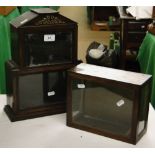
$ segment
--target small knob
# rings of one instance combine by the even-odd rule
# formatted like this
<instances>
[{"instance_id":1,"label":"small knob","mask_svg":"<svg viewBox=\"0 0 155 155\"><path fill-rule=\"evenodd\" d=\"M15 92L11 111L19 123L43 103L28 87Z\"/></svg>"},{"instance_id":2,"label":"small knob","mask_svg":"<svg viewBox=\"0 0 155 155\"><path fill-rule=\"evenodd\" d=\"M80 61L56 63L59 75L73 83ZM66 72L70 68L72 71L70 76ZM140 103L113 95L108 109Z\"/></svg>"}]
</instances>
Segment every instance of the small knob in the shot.
<instances>
[{"instance_id":1,"label":"small knob","mask_svg":"<svg viewBox=\"0 0 155 155\"><path fill-rule=\"evenodd\" d=\"M145 25L142 25L141 28L144 29L145 27Z\"/></svg>"}]
</instances>

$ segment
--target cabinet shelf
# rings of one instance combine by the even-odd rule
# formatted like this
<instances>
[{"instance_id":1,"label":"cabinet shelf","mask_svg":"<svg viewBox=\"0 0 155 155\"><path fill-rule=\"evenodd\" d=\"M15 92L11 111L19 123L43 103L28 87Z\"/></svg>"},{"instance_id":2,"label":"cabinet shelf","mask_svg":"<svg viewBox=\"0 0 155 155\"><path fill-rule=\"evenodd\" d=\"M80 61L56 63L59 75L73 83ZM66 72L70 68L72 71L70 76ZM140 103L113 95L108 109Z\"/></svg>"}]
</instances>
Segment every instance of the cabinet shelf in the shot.
<instances>
[{"instance_id":1,"label":"cabinet shelf","mask_svg":"<svg viewBox=\"0 0 155 155\"><path fill-rule=\"evenodd\" d=\"M109 30L114 31L112 30L116 31L119 30L120 26L120 22L119 15L117 11L116 7L112 7L108 6L106 7L96 6L92 6L94 7L90 7L91 21L91 29L96 31Z\"/></svg>"},{"instance_id":2,"label":"cabinet shelf","mask_svg":"<svg viewBox=\"0 0 155 155\"><path fill-rule=\"evenodd\" d=\"M152 22L152 19L143 19L137 20L133 17L129 16L131 15L126 14L125 9L124 11L123 7L117 7L119 12L121 23L121 27L120 31L121 35L121 49L120 64L120 68L126 70L139 72L139 64L137 61L137 57L139 48L145 36L147 29L147 25Z\"/></svg>"}]
</instances>

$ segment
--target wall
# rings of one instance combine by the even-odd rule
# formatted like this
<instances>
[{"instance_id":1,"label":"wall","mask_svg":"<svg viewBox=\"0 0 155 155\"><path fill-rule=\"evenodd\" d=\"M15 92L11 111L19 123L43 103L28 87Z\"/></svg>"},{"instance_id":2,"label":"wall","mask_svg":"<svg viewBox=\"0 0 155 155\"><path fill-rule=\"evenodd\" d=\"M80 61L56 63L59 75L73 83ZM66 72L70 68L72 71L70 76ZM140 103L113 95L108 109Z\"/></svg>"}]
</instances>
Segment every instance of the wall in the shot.
<instances>
[{"instance_id":1,"label":"wall","mask_svg":"<svg viewBox=\"0 0 155 155\"><path fill-rule=\"evenodd\" d=\"M108 44L108 41L110 32L106 31L92 31L90 28L90 26L87 21L87 10L86 6L61 6L59 10L60 14L61 14L77 22L78 24L78 58L83 60L85 63L85 59L86 51L90 43L94 41L97 41L106 45Z\"/></svg>"}]
</instances>

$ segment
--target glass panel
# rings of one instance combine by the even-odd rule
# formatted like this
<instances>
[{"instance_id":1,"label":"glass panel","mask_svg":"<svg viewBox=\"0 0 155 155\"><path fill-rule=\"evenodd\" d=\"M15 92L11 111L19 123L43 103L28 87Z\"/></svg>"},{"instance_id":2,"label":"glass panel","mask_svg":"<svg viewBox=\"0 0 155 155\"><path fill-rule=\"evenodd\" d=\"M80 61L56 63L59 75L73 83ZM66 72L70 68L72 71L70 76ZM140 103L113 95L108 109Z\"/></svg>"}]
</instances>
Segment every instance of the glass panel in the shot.
<instances>
[{"instance_id":1,"label":"glass panel","mask_svg":"<svg viewBox=\"0 0 155 155\"><path fill-rule=\"evenodd\" d=\"M130 89L113 87L112 85L106 86L92 82L75 79L74 79L72 83L72 112L73 122L86 126L97 129L106 131L111 133L125 136L129 136L131 132L131 128L132 114L133 103L134 91Z\"/></svg>"},{"instance_id":2,"label":"glass panel","mask_svg":"<svg viewBox=\"0 0 155 155\"><path fill-rule=\"evenodd\" d=\"M27 66L33 66L53 64L60 64L70 62L72 61L72 33L70 32L50 32L45 34L41 33L40 34L36 33L29 34L25 34L25 62Z\"/></svg>"},{"instance_id":3,"label":"glass panel","mask_svg":"<svg viewBox=\"0 0 155 155\"><path fill-rule=\"evenodd\" d=\"M66 91L66 73L64 72L52 72L50 73L44 73L36 74L21 76L19 78L19 101L20 109L24 109L33 107L49 105L50 104L55 104L60 103L65 101Z\"/></svg>"},{"instance_id":4,"label":"glass panel","mask_svg":"<svg viewBox=\"0 0 155 155\"><path fill-rule=\"evenodd\" d=\"M61 72L57 73L56 72L54 73L44 74L43 81L44 79L44 100L48 102L54 102L61 101L61 102L65 101L66 95L66 76L65 72Z\"/></svg>"},{"instance_id":5,"label":"glass panel","mask_svg":"<svg viewBox=\"0 0 155 155\"><path fill-rule=\"evenodd\" d=\"M10 65L9 62L7 62L5 67L6 79L6 90L7 100L7 104L11 107L13 107L13 78L10 66L8 65Z\"/></svg>"},{"instance_id":6,"label":"glass panel","mask_svg":"<svg viewBox=\"0 0 155 155\"><path fill-rule=\"evenodd\" d=\"M146 121L148 117L148 115L147 111L148 111L147 107L149 103L148 97L150 92L149 87L149 85L147 85L142 89L141 94L140 106L139 115L139 119L137 131L137 135L138 137L145 128L146 126Z\"/></svg>"}]
</instances>

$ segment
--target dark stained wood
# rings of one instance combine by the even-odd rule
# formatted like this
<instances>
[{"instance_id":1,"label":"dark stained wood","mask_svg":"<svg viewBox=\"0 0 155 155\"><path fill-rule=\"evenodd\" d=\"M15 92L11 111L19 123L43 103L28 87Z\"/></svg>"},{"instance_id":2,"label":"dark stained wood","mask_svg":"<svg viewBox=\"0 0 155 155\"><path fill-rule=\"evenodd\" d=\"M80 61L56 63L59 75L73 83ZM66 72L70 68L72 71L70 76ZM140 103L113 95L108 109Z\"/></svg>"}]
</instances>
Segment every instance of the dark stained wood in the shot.
<instances>
[{"instance_id":1,"label":"dark stained wood","mask_svg":"<svg viewBox=\"0 0 155 155\"><path fill-rule=\"evenodd\" d=\"M83 63L78 65L72 69L68 70L68 78L67 99L67 125L71 127L77 128L83 130L101 135L133 144L136 144L146 132L147 130L148 112L149 108L151 79L151 75L149 75L138 73L120 70L103 67L86 64ZM96 126L90 126L88 123L82 124L76 120L75 122L74 120L72 108L74 104L72 101L73 96L72 95L72 82L76 79L78 79L84 81L89 81L89 83L96 83L104 87L110 86L114 88L115 89L121 90L122 88L127 92L133 92L133 96L129 98L132 102L132 107L131 124L130 126L131 130L129 135L128 136L122 135L115 133L109 132L106 130L97 128ZM138 127L143 115L143 119L145 122L144 129L143 127L139 134L138 132ZM147 93L144 98L142 94ZM145 109L143 109L143 104L145 104ZM107 107L110 103L106 103ZM95 100L93 103L95 104ZM115 129L115 125L114 123L114 127ZM103 112L104 114L104 109Z\"/></svg>"},{"instance_id":2,"label":"dark stained wood","mask_svg":"<svg viewBox=\"0 0 155 155\"><path fill-rule=\"evenodd\" d=\"M51 65L67 65L76 64L77 62L77 42L78 32L77 34L78 28L77 23L63 16L56 12L57 13L53 13L49 11L48 12L50 13L47 13L46 9L41 9L41 11L46 13L36 13L32 11L27 12L18 17L14 20L11 23L11 32L12 58L19 66L19 67L24 69L27 68L41 68L44 64L45 68L47 65L47 67ZM52 48L53 47L59 47L59 53L61 56L61 52L68 53L69 57L66 60L57 62L53 62L58 58L51 58L52 60L49 64L49 58L45 58L47 62L40 62L40 66L39 63L35 66L29 66L27 63L30 58L30 54L26 48L26 35L29 34L37 35L52 34L50 33L57 35L58 33L62 33L65 35L71 34L71 40L73 41L66 40L69 42L67 46L71 46L69 50L67 51L69 47L67 48L66 44L62 45L58 44L56 40L49 45L50 44L46 42L43 46L44 46L40 54L45 53L45 49L47 54L48 53L48 54L56 57L53 53ZM50 45L51 49L51 51L49 48L48 52L47 51L47 47L48 49ZM33 45L29 45L27 46L31 46L35 47ZM60 44L63 44L62 40ZM59 57L63 58L63 54L62 57L60 56ZM33 53L34 55L34 50ZM38 45L39 46L39 42Z\"/></svg>"},{"instance_id":3,"label":"dark stained wood","mask_svg":"<svg viewBox=\"0 0 155 155\"><path fill-rule=\"evenodd\" d=\"M38 74L50 73L65 72L69 69L74 66L73 64L68 66L67 65L61 66L52 66L37 68L36 69L32 68L27 69L29 68L23 70L18 67L14 62L14 61L11 60L6 63L6 73L7 81L6 79L7 87L7 97L9 100L12 96L11 103L8 102L6 106L5 107L5 111L11 121L17 121L25 119L34 118L48 115L57 114L61 113L66 112L66 96L61 102L59 97L58 99L53 101L49 99L50 100L46 101L44 98L44 102L49 102L48 103L47 105L45 104L39 105L41 104L34 106L33 103L33 98L28 100L32 102L31 103L32 107L27 107L23 109L20 108L22 104L19 98L20 98L20 91L22 91L18 88L22 87L19 85L19 81L21 77ZM44 89L48 89L48 77L47 79L43 79L43 87L42 94L44 94L44 90ZM64 85L67 85L67 83L65 84L65 81L59 81L59 83L64 83ZM29 97L26 93L25 96ZM64 88L58 88L62 90ZM45 92L46 95L48 93L46 92ZM65 93L67 90L63 93L65 94ZM31 81L28 82L31 83ZM53 79L56 80L58 79Z\"/></svg>"},{"instance_id":4,"label":"dark stained wood","mask_svg":"<svg viewBox=\"0 0 155 155\"><path fill-rule=\"evenodd\" d=\"M7 99L7 104L5 107L5 111L9 117L11 121L15 121L37 117L48 115L61 113L66 111L66 103L67 81L67 70L73 67L82 61L77 61L77 47L78 27L77 23L73 21L68 18L61 15L56 11L49 8L44 8L40 9L34 9L23 14L17 17L15 20L11 21L11 34L12 56L12 60L6 62L6 71ZM49 40L47 38L49 34L54 37Z\"/></svg>"},{"instance_id":5,"label":"dark stained wood","mask_svg":"<svg viewBox=\"0 0 155 155\"><path fill-rule=\"evenodd\" d=\"M66 108L64 104L57 106L51 106L45 107L35 108L28 111L29 110L26 110L15 112L13 110L9 105L6 105L4 108L4 110L8 116L10 120L11 121L13 122L22 120L29 119L33 118L46 116L49 115L60 114L66 112Z\"/></svg>"},{"instance_id":6,"label":"dark stained wood","mask_svg":"<svg viewBox=\"0 0 155 155\"><path fill-rule=\"evenodd\" d=\"M155 19L155 6L153 6L152 18Z\"/></svg>"}]
</instances>

